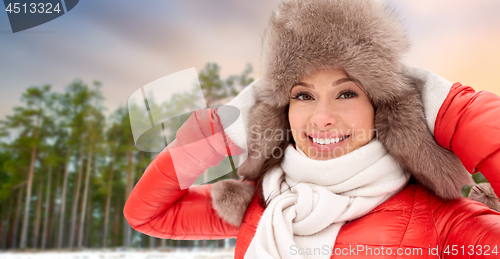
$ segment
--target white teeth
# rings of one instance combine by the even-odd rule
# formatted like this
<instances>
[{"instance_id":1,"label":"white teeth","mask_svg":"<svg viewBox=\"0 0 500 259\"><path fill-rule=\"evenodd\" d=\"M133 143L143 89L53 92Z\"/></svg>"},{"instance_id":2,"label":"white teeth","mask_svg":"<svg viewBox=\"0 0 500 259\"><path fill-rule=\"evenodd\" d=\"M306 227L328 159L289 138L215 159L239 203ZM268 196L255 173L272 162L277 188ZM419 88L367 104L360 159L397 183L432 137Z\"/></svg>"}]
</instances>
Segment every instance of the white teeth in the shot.
<instances>
[{"instance_id":1,"label":"white teeth","mask_svg":"<svg viewBox=\"0 0 500 259\"><path fill-rule=\"evenodd\" d=\"M346 138L347 137L342 137L344 138L335 138L327 139L313 138L313 142L315 143L322 144L328 144L337 143Z\"/></svg>"}]
</instances>

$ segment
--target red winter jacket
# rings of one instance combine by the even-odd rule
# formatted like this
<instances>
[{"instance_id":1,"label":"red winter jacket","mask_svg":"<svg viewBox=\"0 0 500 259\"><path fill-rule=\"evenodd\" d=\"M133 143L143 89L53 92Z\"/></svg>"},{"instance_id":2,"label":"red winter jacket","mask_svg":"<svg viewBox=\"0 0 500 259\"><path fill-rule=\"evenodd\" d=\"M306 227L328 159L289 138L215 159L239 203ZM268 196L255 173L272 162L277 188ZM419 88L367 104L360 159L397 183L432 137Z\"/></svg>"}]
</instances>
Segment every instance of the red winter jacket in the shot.
<instances>
[{"instance_id":1,"label":"red winter jacket","mask_svg":"<svg viewBox=\"0 0 500 259\"><path fill-rule=\"evenodd\" d=\"M418 183L411 181L406 188L361 218L347 223L341 229L333 247L324 247L320 252L332 253L332 257L351 258L500 258L500 214L479 203L466 198L449 201L442 200L428 191ZM161 238L176 239L221 239L238 237L234 257L242 259L253 237L263 210L255 196L248 208L240 228L231 225L220 219L211 204L210 185L194 186L184 190L180 189L168 147L166 152L160 153L149 166L129 197L124 209L124 215L133 228L143 233ZM500 97L487 92L476 92L471 88L456 83L451 89L439 112L435 126L435 137L439 144L451 150L457 154L469 172L474 173L480 171L489 180L497 195L500 196L500 110ZM291 249L291 253L299 254L308 252ZM193 161L193 168L197 166Z\"/></svg>"}]
</instances>

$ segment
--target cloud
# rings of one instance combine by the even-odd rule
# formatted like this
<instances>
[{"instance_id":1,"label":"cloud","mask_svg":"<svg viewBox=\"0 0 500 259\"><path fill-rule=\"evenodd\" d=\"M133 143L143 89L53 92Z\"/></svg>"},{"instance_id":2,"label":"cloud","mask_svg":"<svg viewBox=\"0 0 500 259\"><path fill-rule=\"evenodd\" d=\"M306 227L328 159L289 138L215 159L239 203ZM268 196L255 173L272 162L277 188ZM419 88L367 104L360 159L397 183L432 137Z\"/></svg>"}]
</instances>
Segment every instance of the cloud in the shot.
<instances>
[{"instance_id":1,"label":"cloud","mask_svg":"<svg viewBox=\"0 0 500 259\"><path fill-rule=\"evenodd\" d=\"M259 76L261 38L271 13L278 6L279 0L236 1L232 0L148 1L127 1L109 0L105 1L82 1L69 13L49 23L39 26L37 30L16 35L5 33L1 34L0 46L2 59L0 63L0 79L3 95L0 110L0 118L9 113L26 87L46 83L54 83L54 90L59 91L75 77L80 77L88 83L95 79L103 81L106 104L112 112L120 103L125 104L129 95L144 84L164 76L194 66L199 72L207 62L217 62L222 68L222 77L241 72L249 61L255 67L255 76ZM404 22L413 44L405 62L432 70L452 80L461 81L479 89L500 85L496 75L499 70L496 60L500 60L496 46L500 46L500 39L496 36L500 27L500 1L486 0L444 0L438 1L386 0L396 7ZM5 13L0 15L0 21L9 22ZM6 23L0 25L1 30L8 28ZM499 95L499 90L492 89Z\"/></svg>"}]
</instances>

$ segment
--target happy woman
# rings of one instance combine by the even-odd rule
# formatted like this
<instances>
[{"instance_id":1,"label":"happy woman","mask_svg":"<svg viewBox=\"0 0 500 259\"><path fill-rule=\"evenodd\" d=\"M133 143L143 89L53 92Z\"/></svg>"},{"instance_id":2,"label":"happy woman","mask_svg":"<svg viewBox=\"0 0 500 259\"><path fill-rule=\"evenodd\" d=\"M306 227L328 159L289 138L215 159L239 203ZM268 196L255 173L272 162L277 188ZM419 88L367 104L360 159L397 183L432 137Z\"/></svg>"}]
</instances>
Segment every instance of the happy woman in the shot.
<instances>
[{"instance_id":1,"label":"happy woman","mask_svg":"<svg viewBox=\"0 0 500 259\"><path fill-rule=\"evenodd\" d=\"M177 132L176 139L152 161L130 195L124 209L125 216L133 228L148 235L168 239L214 239L237 238L234 258L364 258L407 258L483 258L487 252L492 259L500 252L500 209L497 196L500 192L500 98L489 92L476 92L470 87L448 81L426 70L406 66L400 62L409 45L402 26L389 7L380 1L354 0L321 0L313 1L289 0L283 2L271 18L263 40L261 78L246 88L226 106L195 111ZM228 180L209 185L190 186L209 167L218 165L228 154L226 145L234 156L248 151L248 159L237 168L242 180ZM468 199L461 196L462 186L474 184L470 174L481 172L491 183L474 186ZM232 124L229 106L240 108L242 119Z\"/></svg>"}]
</instances>

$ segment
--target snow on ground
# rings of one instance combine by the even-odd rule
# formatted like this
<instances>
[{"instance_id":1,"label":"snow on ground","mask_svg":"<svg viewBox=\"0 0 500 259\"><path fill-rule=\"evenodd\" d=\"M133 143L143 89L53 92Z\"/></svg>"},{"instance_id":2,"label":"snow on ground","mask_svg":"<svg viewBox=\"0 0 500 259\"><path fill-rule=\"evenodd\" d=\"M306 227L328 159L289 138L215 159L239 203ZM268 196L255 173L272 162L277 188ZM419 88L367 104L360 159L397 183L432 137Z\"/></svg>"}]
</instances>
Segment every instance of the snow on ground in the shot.
<instances>
[{"instance_id":1,"label":"snow on ground","mask_svg":"<svg viewBox=\"0 0 500 259\"><path fill-rule=\"evenodd\" d=\"M124 250L120 251L112 250L93 250L71 251L50 251L30 252L0 251L0 259L229 259L234 258L234 248L232 249L202 250L201 249L195 250Z\"/></svg>"}]
</instances>

